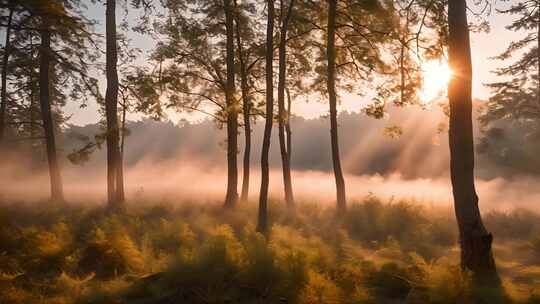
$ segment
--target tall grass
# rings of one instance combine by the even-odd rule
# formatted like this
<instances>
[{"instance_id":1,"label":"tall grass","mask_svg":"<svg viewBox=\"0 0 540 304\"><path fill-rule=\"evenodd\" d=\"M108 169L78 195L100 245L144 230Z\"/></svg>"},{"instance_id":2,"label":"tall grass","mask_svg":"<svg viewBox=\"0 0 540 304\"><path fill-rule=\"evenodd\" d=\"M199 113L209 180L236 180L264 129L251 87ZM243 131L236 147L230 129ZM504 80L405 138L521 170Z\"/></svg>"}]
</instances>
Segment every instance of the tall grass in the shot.
<instances>
[{"instance_id":1,"label":"tall grass","mask_svg":"<svg viewBox=\"0 0 540 304\"><path fill-rule=\"evenodd\" d=\"M256 204L241 205L238 209L223 211L220 207L194 203L153 205L149 202L133 202L127 215L111 215L101 209L80 206L14 205L3 206L0 213L0 303L321 303L477 303L483 299L485 303L524 302L534 303L540 281L540 271L534 271L540 260L540 242L537 237L540 217L530 211L492 212L485 215L486 224L496 237L496 256L500 246L499 265L514 265L501 271L509 297L489 291L475 290L471 285L470 276L459 268L456 227L452 214L447 211L424 207L413 201L383 201L371 196L351 205L345 217L337 219L333 208L302 202L292 216L280 201L270 205L272 229L268 240L255 232ZM521 246L520 255L508 254L514 246Z\"/></svg>"}]
</instances>

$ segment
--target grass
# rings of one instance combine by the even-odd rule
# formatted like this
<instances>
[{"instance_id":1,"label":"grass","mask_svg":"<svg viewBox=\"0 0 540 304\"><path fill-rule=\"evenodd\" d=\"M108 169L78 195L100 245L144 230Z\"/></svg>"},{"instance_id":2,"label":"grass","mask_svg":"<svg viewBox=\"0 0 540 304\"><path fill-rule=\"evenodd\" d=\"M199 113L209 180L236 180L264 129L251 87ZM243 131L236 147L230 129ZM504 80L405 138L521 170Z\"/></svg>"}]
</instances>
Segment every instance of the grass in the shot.
<instances>
[{"instance_id":1,"label":"grass","mask_svg":"<svg viewBox=\"0 0 540 304\"><path fill-rule=\"evenodd\" d=\"M484 215L486 224L495 236L494 249L505 292L472 288L470 275L459 270L455 222L450 211L424 207L413 201L383 201L371 196L351 205L345 217L337 220L333 209L310 203L299 204L295 215L290 215L280 201L270 204L272 226L269 241L255 231L257 209L254 203L239 206L236 210L223 210L217 206L192 203L153 205L147 202L131 202L128 214L112 216L99 207L32 205L4 205L0 212L0 303L259 303L540 303L540 216L530 211L490 212Z\"/></svg>"}]
</instances>

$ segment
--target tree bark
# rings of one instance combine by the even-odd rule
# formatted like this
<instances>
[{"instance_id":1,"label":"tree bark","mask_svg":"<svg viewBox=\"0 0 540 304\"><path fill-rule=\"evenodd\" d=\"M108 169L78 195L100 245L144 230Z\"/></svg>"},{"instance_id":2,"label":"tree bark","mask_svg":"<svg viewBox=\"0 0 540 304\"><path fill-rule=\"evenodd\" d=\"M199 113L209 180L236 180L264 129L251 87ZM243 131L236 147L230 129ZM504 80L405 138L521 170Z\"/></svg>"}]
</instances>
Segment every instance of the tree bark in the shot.
<instances>
[{"instance_id":1,"label":"tree bark","mask_svg":"<svg viewBox=\"0 0 540 304\"><path fill-rule=\"evenodd\" d=\"M126 111L127 113L126 105L123 105L122 109L121 132L120 142L119 149L119 161L118 159L119 164L117 172L117 183L116 183L118 199L119 201L123 202L125 201L124 180L123 160L124 154L125 137Z\"/></svg>"},{"instance_id":2,"label":"tree bark","mask_svg":"<svg viewBox=\"0 0 540 304\"><path fill-rule=\"evenodd\" d=\"M119 211L124 208L123 194L119 196L118 185L124 182L117 179L117 175L120 165L119 138L118 115L118 95L119 85L117 69L117 63L118 59L117 50L116 23L116 0L107 0L106 5L106 71L107 85L105 101L107 128L107 181L108 205L111 210ZM123 184L119 187L123 189Z\"/></svg>"},{"instance_id":3,"label":"tree bark","mask_svg":"<svg viewBox=\"0 0 540 304\"><path fill-rule=\"evenodd\" d=\"M34 57L32 54L30 59L31 65L29 68L28 86L30 89L29 95L30 103L28 111L29 119L30 123L29 128L30 138L34 138L38 137L38 128L36 128L36 123L38 123L39 117L38 112L36 108L37 107L36 102L36 95L38 95L38 87L37 87L33 76L35 71L33 66L34 62ZM33 34L30 34L30 49L34 49ZM35 145L34 144L34 140L31 141L31 146Z\"/></svg>"},{"instance_id":4,"label":"tree bark","mask_svg":"<svg viewBox=\"0 0 540 304\"><path fill-rule=\"evenodd\" d=\"M258 220L257 231L267 235L268 231L267 206L269 181L269 153L271 136L273 121L273 39L274 17L274 0L267 0L268 16L266 38L266 69L265 73L266 79L266 113L264 133L263 143L261 157L261 185L259 201Z\"/></svg>"},{"instance_id":5,"label":"tree bark","mask_svg":"<svg viewBox=\"0 0 540 304\"><path fill-rule=\"evenodd\" d=\"M498 280L496 268L491 249L492 241L492 236L485 228L482 222L474 181L474 145L472 115L472 98L471 94L472 80L472 69L469 34L467 19L466 0L451 0L448 5L449 39L449 62L453 73L450 81L448 90L450 109L449 140L450 146L450 164L455 210L459 230L461 253L461 264L464 269L471 270L476 278L482 280Z\"/></svg>"},{"instance_id":6,"label":"tree bark","mask_svg":"<svg viewBox=\"0 0 540 304\"><path fill-rule=\"evenodd\" d=\"M537 67L538 71L537 78L538 83L537 84L537 106L540 107L540 7L536 7L537 13Z\"/></svg>"},{"instance_id":7,"label":"tree bark","mask_svg":"<svg viewBox=\"0 0 540 304\"><path fill-rule=\"evenodd\" d=\"M282 169L284 184L284 189L286 205L290 209L294 209L294 201L292 185L289 154L285 137L285 125L287 120L285 106L286 67L287 63L286 57L287 41L287 32L292 10L294 4L294 0L290 1L289 6L285 15L283 15L285 9L284 0L280 0L280 4L282 17L280 33L279 52L279 61L278 90L278 126L279 140L282 164Z\"/></svg>"},{"instance_id":8,"label":"tree bark","mask_svg":"<svg viewBox=\"0 0 540 304\"><path fill-rule=\"evenodd\" d=\"M346 203L345 184L340 160L338 136L337 109L337 100L335 79L336 75L335 50L335 35L337 6L337 0L328 0L328 24L327 28L328 32L327 43L327 88L329 96L330 114L330 119L331 127L330 129L331 137L332 159L336 185L337 197L337 210L338 214L343 214L346 210Z\"/></svg>"},{"instance_id":9,"label":"tree bark","mask_svg":"<svg viewBox=\"0 0 540 304\"><path fill-rule=\"evenodd\" d=\"M244 55L241 35L239 15L238 17L238 11L235 12L236 36L238 57L240 66L241 88L242 105L244 124L245 145L243 159L243 177L240 201L247 202L249 193L250 175L250 164L251 142L251 126L250 115L251 107L249 94L248 79ZM235 10L237 10L237 1L234 0Z\"/></svg>"},{"instance_id":10,"label":"tree bark","mask_svg":"<svg viewBox=\"0 0 540 304\"><path fill-rule=\"evenodd\" d=\"M237 103L235 99L235 77L234 34L234 12L231 4L231 0L224 0L224 5L226 21L226 70L227 68L226 91L227 119L227 162L228 166L227 189L225 200L224 207L229 208L233 208L236 204L238 200L238 194L237 190L238 182L237 155L238 114Z\"/></svg>"},{"instance_id":11,"label":"tree bark","mask_svg":"<svg viewBox=\"0 0 540 304\"><path fill-rule=\"evenodd\" d=\"M40 59L39 85L40 87L40 105L45 137L50 180L51 196L51 201L61 202L64 200L62 180L59 165L57 154L55 138L53 116L52 118L50 95L50 79L49 75L51 56L51 47L50 49L51 37L49 23L46 16L42 16L42 26L40 30L41 42L39 51Z\"/></svg>"},{"instance_id":12,"label":"tree bark","mask_svg":"<svg viewBox=\"0 0 540 304\"><path fill-rule=\"evenodd\" d=\"M6 33L4 51L2 63L1 82L0 121L0 148L3 145L6 131L6 119L7 97L7 82L8 64L10 53L10 48L11 40L10 42L11 27L13 15L13 8L10 8L9 13L8 20L6 28Z\"/></svg>"},{"instance_id":13,"label":"tree bark","mask_svg":"<svg viewBox=\"0 0 540 304\"><path fill-rule=\"evenodd\" d=\"M292 101L290 90L287 87L286 91L287 95L287 119L285 123L285 130L287 137L286 143L287 145L286 149L287 149L289 161L289 164L291 164L292 146L292 133L291 129L290 124Z\"/></svg>"}]
</instances>

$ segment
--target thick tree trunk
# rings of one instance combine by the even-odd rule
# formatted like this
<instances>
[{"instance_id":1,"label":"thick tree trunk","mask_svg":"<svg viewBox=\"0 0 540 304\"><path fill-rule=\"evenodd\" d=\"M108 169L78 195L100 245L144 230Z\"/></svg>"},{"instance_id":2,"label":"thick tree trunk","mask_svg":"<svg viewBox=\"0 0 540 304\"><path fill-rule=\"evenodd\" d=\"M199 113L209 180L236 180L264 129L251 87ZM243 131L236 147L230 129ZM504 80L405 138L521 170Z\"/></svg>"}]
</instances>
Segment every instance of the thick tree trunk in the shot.
<instances>
[{"instance_id":1,"label":"thick tree trunk","mask_svg":"<svg viewBox=\"0 0 540 304\"><path fill-rule=\"evenodd\" d=\"M281 14L283 15L281 24L279 48L279 64L278 87L278 126L279 140L282 164L282 169L284 184L285 201L289 209L294 209L294 201L291 176L289 152L287 150L287 145L285 137L285 125L287 120L285 106L286 67L287 63L286 57L287 41L287 32L291 15L291 12L294 4L294 0L291 0L286 13L284 13L285 8L284 1L286 0L280 0Z\"/></svg>"},{"instance_id":2,"label":"thick tree trunk","mask_svg":"<svg viewBox=\"0 0 540 304\"><path fill-rule=\"evenodd\" d=\"M10 42L11 27L13 15L13 9L10 8L9 13L8 20L6 28L6 34L5 41L3 58L2 63L1 82L1 86L0 117L0 148L3 145L6 131L6 119L7 97L7 80L8 64L10 53L10 48L11 40Z\"/></svg>"},{"instance_id":3,"label":"thick tree trunk","mask_svg":"<svg viewBox=\"0 0 540 304\"><path fill-rule=\"evenodd\" d=\"M238 200L238 194L237 190L238 182L237 155L237 143L238 121L238 111L235 96L235 83L234 28L234 12L231 0L224 0L224 5L226 21L226 64L227 68L226 91L227 119L227 162L228 166L227 189L224 207L229 208L233 208Z\"/></svg>"},{"instance_id":4,"label":"thick tree trunk","mask_svg":"<svg viewBox=\"0 0 540 304\"><path fill-rule=\"evenodd\" d=\"M273 121L273 39L274 17L274 0L267 0L268 13L268 17L266 37L266 69L265 73L266 77L266 113L264 134L261 158L261 185L259 201L258 220L257 231L267 235L268 231L267 204L268 197L269 177L269 153L271 136Z\"/></svg>"},{"instance_id":5,"label":"thick tree trunk","mask_svg":"<svg viewBox=\"0 0 540 304\"><path fill-rule=\"evenodd\" d=\"M461 252L461 263L463 268L472 271L477 279L488 280L497 279L497 274L491 248L492 242L492 235L486 231L481 218L474 181L474 150L472 116L472 99L471 95L472 77L472 70L469 35L465 0L451 0L448 5L449 39L449 62L453 73L448 90L450 109L450 119L449 132L451 177L456 215L459 229Z\"/></svg>"},{"instance_id":6,"label":"thick tree trunk","mask_svg":"<svg viewBox=\"0 0 540 304\"><path fill-rule=\"evenodd\" d=\"M337 0L328 0L328 22L327 59L327 88L329 96L330 114L331 130L330 128L331 137L332 159L336 184L337 198L337 210L338 214L343 214L346 210L346 205L345 184L340 160L338 136L337 109L337 102L335 78L336 73L335 52L335 34L337 7Z\"/></svg>"},{"instance_id":7,"label":"thick tree trunk","mask_svg":"<svg viewBox=\"0 0 540 304\"><path fill-rule=\"evenodd\" d=\"M40 60L39 85L40 89L40 105L45 137L48 162L50 179L51 195L51 201L62 202L64 199L62 182L55 141L54 124L51 109L50 94L49 90L50 86L50 80L49 75L51 56L50 41L51 43L50 31L47 18L44 15L42 27L40 31L41 40L41 44L39 52Z\"/></svg>"},{"instance_id":8,"label":"thick tree trunk","mask_svg":"<svg viewBox=\"0 0 540 304\"><path fill-rule=\"evenodd\" d=\"M123 194L120 196L117 185L124 182L117 179L117 174L120 165L119 138L118 115L118 93L119 85L117 69L117 48L116 25L116 0L107 0L106 7L106 69L107 87L105 101L107 128L107 182L108 202L109 208L115 211L121 211L124 207ZM123 185L119 186L123 189Z\"/></svg>"},{"instance_id":9,"label":"thick tree trunk","mask_svg":"<svg viewBox=\"0 0 540 304\"><path fill-rule=\"evenodd\" d=\"M250 114L251 108L249 94L248 79L244 55L242 41L238 11L235 12L236 33L237 49L240 67L241 87L242 105L244 124L245 145L243 159L243 177L240 201L247 202L249 194L250 174L250 164L251 142L251 127ZM237 0L234 0L235 10L237 10Z\"/></svg>"}]
</instances>

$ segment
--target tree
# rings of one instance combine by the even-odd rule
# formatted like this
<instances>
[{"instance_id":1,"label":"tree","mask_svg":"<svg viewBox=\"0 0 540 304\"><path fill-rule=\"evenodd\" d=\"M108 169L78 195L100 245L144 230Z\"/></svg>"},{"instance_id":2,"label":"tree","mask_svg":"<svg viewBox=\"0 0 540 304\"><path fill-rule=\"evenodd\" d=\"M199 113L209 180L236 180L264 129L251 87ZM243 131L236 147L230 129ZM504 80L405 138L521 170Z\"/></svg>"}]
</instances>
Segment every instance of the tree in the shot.
<instances>
[{"instance_id":1,"label":"tree","mask_svg":"<svg viewBox=\"0 0 540 304\"><path fill-rule=\"evenodd\" d=\"M266 54L265 58L266 64L265 76L266 82L266 112L264 133L261 157L261 184L259 200L257 231L267 235L268 232L268 220L267 209L269 178L269 153L271 136L273 121L274 102L273 101L273 56L274 46L273 42L274 28L274 20L275 16L274 7L274 0L267 0L267 21L266 44Z\"/></svg>"},{"instance_id":2,"label":"tree","mask_svg":"<svg viewBox=\"0 0 540 304\"><path fill-rule=\"evenodd\" d=\"M224 206L228 208L234 207L238 200L238 194L237 190L238 182L237 154L238 112L237 103L235 95L235 69L234 24L234 10L232 0L224 0L224 8L226 28L226 79L225 92L226 106L227 134L227 171L228 175L227 182L227 189Z\"/></svg>"},{"instance_id":3,"label":"tree","mask_svg":"<svg viewBox=\"0 0 540 304\"><path fill-rule=\"evenodd\" d=\"M41 26L40 33L41 43L39 55L40 56L39 81L40 92L39 96L41 112L45 136L47 156L48 160L51 189L51 200L56 201L64 201L63 187L56 147L56 141L55 137L49 89L50 85L50 80L49 75L50 71L51 51L51 39L50 26L51 18L45 11L41 15Z\"/></svg>"},{"instance_id":4,"label":"tree","mask_svg":"<svg viewBox=\"0 0 540 304\"><path fill-rule=\"evenodd\" d=\"M235 24L237 48L241 86L242 108L244 125L245 145L243 159L243 177L240 201L245 202L247 201L249 192L250 172L251 137L251 126L250 115L251 109L250 98L248 90L248 73L246 63L246 58L244 52L244 47L242 41L241 19L239 8L236 0L234 0L235 10Z\"/></svg>"},{"instance_id":5,"label":"tree","mask_svg":"<svg viewBox=\"0 0 540 304\"><path fill-rule=\"evenodd\" d=\"M235 29L234 24L235 14L233 0L196 1L168 0L161 2L166 12L155 22L157 37L161 38L152 54L151 59L155 65L155 69L140 68L130 78L136 86L130 91L138 93L139 104L136 108L145 112L153 112L161 116L163 107L174 108L184 111L195 111L213 117L220 128L226 126L227 136L227 191L225 197L224 207L233 208L238 200L237 140L239 104L235 91ZM159 97L166 96L163 102Z\"/></svg>"},{"instance_id":6,"label":"tree","mask_svg":"<svg viewBox=\"0 0 540 304\"><path fill-rule=\"evenodd\" d=\"M17 3L24 9L20 11L24 18L24 26L19 24L13 36L13 57L12 74L16 76L10 84L16 94L11 94L10 111L10 123L23 125L34 124L34 120L26 121L22 119L29 110L31 119L34 113L34 100L35 86L33 85L35 69L39 69L39 105L45 142L51 186L51 199L57 201L63 201L63 189L60 168L60 158L56 146L58 141L57 136L64 120L60 107L69 99L77 99L85 102L90 95L98 99L100 98L96 79L88 75L88 62L94 62L96 58L94 53L88 51L96 47L93 34L87 29L92 25L90 21L83 17L78 10L80 2L76 0L60 2L53 0L49 1L21 1ZM38 51L39 65L34 67L34 51ZM24 106L25 97L30 99L30 106ZM39 44L33 41L34 37L39 37ZM17 91L27 89L26 95Z\"/></svg>"},{"instance_id":7,"label":"tree","mask_svg":"<svg viewBox=\"0 0 540 304\"><path fill-rule=\"evenodd\" d=\"M285 201L289 210L294 211L295 205L291 174L292 162L292 135L291 120L293 99L301 96L308 97L316 90L309 84L315 76L314 68L318 62L314 59L317 53L314 49L313 45L320 45L320 38L319 34L322 28L315 23L316 17L321 12L309 2L292 0L291 1L281 0L279 7L279 26L277 52L278 50L278 86L277 90L278 112L277 118L278 126L278 135L281 158Z\"/></svg>"},{"instance_id":8,"label":"tree","mask_svg":"<svg viewBox=\"0 0 540 304\"><path fill-rule=\"evenodd\" d=\"M256 94L259 90L259 86L258 76L261 71L261 62L264 57L262 53L264 44L260 41L262 36L259 29L260 25L257 6L255 2L243 1L240 5L234 0L235 10L235 33L237 52L237 57L238 66L237 71L240 81L243 122L245 142L243 158L243 176L240 200L244 202L248 199L250 180L251 156L251 141L252 131L251 120L257 117L259 111Z\"/></svg>"},{"instance_id":9,"label":"tree","mask_svg":"<svg viewBox=\"0 0 540 304\"><path fill-rule=\"evenodd\" d=\"M454 0L448 2L449 63L453 72L448 88L450 112L449 134L450 154L450 165L455 211L459 230L461 253L461 263L463 268L472 271L477 279L490 280L497 279L496 268L492 253L492 236L484 227L478 205L478 197L476 193L474 179L474 147L472 117L472 99L471 95L472 79L472 71L470 43L467 19L467 8L465 0Z\"/></svg>"},{"instance_id":10,"label":"tree","mask_svg":"<svg viewBox=\"0 0 540 304\"><path fill-rule=\"evenodd\" d=\"M524 130L515 135L521 143L521 147L530 147L540 135L540 80L539 76L540 66L540 1L532 0L515 2L507 9L499 10L499 13L519 16L513 22L506 27L510 31L520 32L525 31L527 36L519 40L511 42L505 51L494 59L502 61L508 61L519 55L518 59L501 68L495 70L495 75L507 78L501 81L494 82L486 85L493 91L480 116L483 132L481 143L482 148L480 152L494 153L497 158L501 153L501 149L488 149L489 146L497 146L500 138L505 135L505 130L499 129L499 124L511 123Z\"/></svg>"},{"instance_id":11,"label":"tree","mask_svg":"<svg viewBox=\"0 0 540 304\"><path fill-rule=\"evenodd\" d=\"M337 0L328 0L327 49L327 86L330 110L330 121L331 125L330 129L331 135L332 159L336 184L337 202L337 210L339 214L343 214L346 209L346 202L345 185L339 152L338 132L337 113L337 102L335 78L336 72L336 64L335 60L336 55L335 46L336 16L337 12Z\"/></svg>"},{"instance_id":12,"label":"tree","mask_svg":"<svg viewBox=\"0 0 540 304\"><path fill-rule=\"evenodd\" d=\"M141 50L130 45L130 41L124 33L130 30L142 34L148 33L155 7L152 0L135 0L128 3L121 1L125 12L124 18L120 23L119 27L116 26L116 8L106 9L106 39L106 55L105 74L110 74L111 81L107 88L106 98L105 102L99 102L101 106L100 111L105 120L101 119L99 123L100 127L100 133L94 135L93 139L83 135L78 138L83 142L83 146L72 151L67 156L72 163L80 165L89 159L91 154L102 147L104 142L107 142L107 152L108 160L112 158L112 154L109 149L114 150L115 145L108 146L115 140L107 140L112 135L119 137L117 164L108 165L108 188L109 210L120 211L125 210L124 176L123 159L125 140L129 133L126 127L126 118L127 112L131 112L142 95L151 100L158 98L149 94L155 94L156 90L148 90L148 95L137 91L137 83L142 80L137 78L137 69L133 62L141 55ZM127 17L129 7L142 10L135 23L130 26ZM152 109L145 108L140 111L161 117L160 108ZM106 121L112 119L122 118L117 128L108 128L111 124ZM122 109L121 114L109 115L113 111L117 111L119 103ZM109 5L113 6L113 3L106 2L105 6ZM110 105L112 101L116 100L115 105ZM119 79L118 75L122 75L123 79ZM113 176L116 181L112 182Z\"/></svg>"},{"instance_id":13,"label":"tree","mask_svg":"<svg viewBox=\"0 0 540 304\"><path fill-rule=\"evenodd\" d=\"M0 16L0 26L5 27L5 42L1 53L2 63L0 110L0 147L8 142L14 143L14 139L7 136L30 130L34 130L38 123L27 111L20 102L28 98L37 96L37 87L36 83L38 66L36 59L39 45L33 44L32 39L40 35L36 30L35 20L25 5L24 1L16 2L12 0L0 1L0 8L7 13L7 16ZM27 108L35 109L36 106Z\"/></svg>"},{"instance_id":14,"label":"tree","mask_svg":"<svg viewBox=\"0 0 540 304\"><path fill-rule=\"evenodd\" d=\"M117 67L118 58L117 51L116 18L116 0L106 0L106 67L107 87L105 99L105 105L107 128L107 183L108 203L110 208L114 210L119 210L123 209L124 198L123 177L119 172L123 172L119 144L118 105L118 97L119 85Z\"/></svg>"},{"instance_id":15,"label":"tree","mask_svg":"<svg viewBox=\"0 0 540 304\"><path fill-rule=\"evenodd\" d=\"M290 112L286 114L285 101L286 80L287 70L287 31L288 31L293 8L296 0L290 0L288 6L285 5L285 0L280 0L280 25L279 38L279 56L278 93L278 129L279 141L282 164L282 169L284 184L285 200L287 205L290 209L294 208L294 199L292 186L290 160L290 151L288 150L290 147L290 128L288 121ZM288 131L286 135L285 131L286 127Z\"/></svg>"},{"instance_id":16,"label":"tree","mask_svg":"<svg viewBox=\"0 0 540 304\"><path fill-rule=\"evenodd\" d=\"M9 13L6 28L5 41L2 62L1 80L0 103L0 148L3 144L5 133L5 127L7 99L7 79L9 56L10 56L11 32L13 19L14 7L13 3L11 1L8 3L9 7Z\"/></svg>"},{"instance_id":17,"label":"tree","mask_svg":"<svg viewBox=\"0 0 540 304\"><path fill-rule=\"evenodd\" d=\"M315 81L315 85L325 82L327 86L319 90L328 95L329 108L332 160L336 185L337 209L338 214L343 214L346 209L346 202L345 183L340 159L339 148L337 112L338 97L337 90L338 86L348 91L354 91L359 94L365 89L362 80L371 79L376 72L383 76L386 72L386 64L382 57L385 52L378 50L390 41L393 26L391 10L378 1L361 2L344 0L327 0L326 15L326 42L321 49L326 65L324 69L319 68L319 76Z\"/></svg>"}]
</instances>

